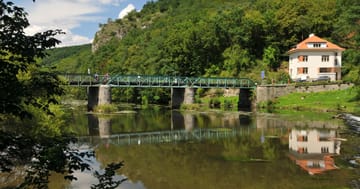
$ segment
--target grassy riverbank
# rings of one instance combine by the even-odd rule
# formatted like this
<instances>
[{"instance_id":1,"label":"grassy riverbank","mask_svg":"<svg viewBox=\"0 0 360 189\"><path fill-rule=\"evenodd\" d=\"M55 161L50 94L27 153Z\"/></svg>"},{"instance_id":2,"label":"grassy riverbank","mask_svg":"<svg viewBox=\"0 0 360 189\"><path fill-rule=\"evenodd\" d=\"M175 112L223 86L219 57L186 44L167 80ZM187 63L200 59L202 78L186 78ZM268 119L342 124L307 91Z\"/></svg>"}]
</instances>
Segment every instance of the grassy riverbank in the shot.
<instances>
[{"instance_id":1,"label":"grassy riverbank","mask_svg":"<svg viewBox=\"0 0 360 189\"><path fill-rule=\"evenodd\" d=\"M348 112L358 114L360 114L360 100L355 98L357 94L355 89L351 88L350 89L342 90L330 91L314 93L293 93L289 95L281 97L273 101L269 102L265 105L260 105L260 106L269 108L277 110L282 109L286 109L306 111L325 112Z\"/></svg>"}]
</instances>

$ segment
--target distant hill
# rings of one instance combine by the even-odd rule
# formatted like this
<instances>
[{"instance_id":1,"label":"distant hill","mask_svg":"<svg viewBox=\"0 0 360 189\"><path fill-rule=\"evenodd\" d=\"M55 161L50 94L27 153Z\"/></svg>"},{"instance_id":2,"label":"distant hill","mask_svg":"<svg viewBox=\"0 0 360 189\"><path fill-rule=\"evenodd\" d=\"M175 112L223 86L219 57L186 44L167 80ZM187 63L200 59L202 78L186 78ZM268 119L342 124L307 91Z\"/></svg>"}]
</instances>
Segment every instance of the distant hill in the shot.
<instances>
[{"instance_id":1,"label":"distant hill","mask_svg":"<svg viewBox=\"0 0 360 189\"><path fill-rule=\"evenodd\" d=\"M45 66L50 67L55 67L57 71L63 72L66 73L66 72L71 73L80 73L83 72L84 74L88 67L92 55L91 50L91 44L87 44L85 45L75 46L56 48L48 50L47 49L48 56L43 59L42 58L42 62Z\"/></svg>"}]
</instances>

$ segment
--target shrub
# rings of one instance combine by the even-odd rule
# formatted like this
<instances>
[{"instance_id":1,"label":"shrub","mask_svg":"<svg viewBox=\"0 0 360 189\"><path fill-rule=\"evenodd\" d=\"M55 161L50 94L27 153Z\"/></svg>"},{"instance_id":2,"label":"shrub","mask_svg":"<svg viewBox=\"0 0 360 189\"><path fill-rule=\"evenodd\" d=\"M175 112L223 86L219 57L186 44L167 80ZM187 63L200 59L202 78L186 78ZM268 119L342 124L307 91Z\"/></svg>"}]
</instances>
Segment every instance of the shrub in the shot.
<instances>
[{"instance_id":1,"label":"shrub","mask_svg":"<svg viewBox=\"0 0 360 189\"><path fill-rule=\"evenodd\" d=\"M94 112L103 113L109 113L116 112L118 110L116 106L111 104L106 104L102 105L99 105L94 108Z\"/></svg>"},{"instance_id":2,"label":"shrub","mask_svg":"<svg viewBox=\"0 0 360 189\"><path fill-rule=\"evenodd\" d=\"M210 99L209 103L209 107L212 108L221 108L221 103L219 99L218 98L212 99L214 98Z\"/></svg>"},{"instance_id":3,"label":"shrub","mask_svg":"<svg viewBox=\"0 0 360 189\"><path fill-rule=\"evenodd\" d=\"M225 110L228 110L233 108L234 106L233 107L233 102L231 100L227 100L225 99L223 104L225 105L223 105Z\"/></svg>"},{"instance_id":4,"label":"shrub","mask_svg":"<svg viewBox=\"0 0 360 189\"><path fill-rule=\"evenodd\" d=\"M180 108L182 110L200 110L200 104L182 104Z\"/></svg>"}]
</instances>

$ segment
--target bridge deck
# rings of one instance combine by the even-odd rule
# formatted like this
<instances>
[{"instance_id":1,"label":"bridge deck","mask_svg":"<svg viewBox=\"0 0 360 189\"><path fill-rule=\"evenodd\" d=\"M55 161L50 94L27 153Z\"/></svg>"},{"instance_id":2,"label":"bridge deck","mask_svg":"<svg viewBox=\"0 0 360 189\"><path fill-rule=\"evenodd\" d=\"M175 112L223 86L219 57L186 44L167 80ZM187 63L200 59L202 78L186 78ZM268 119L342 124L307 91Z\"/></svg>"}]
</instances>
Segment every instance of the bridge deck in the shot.
<instances>
[{"instance_id":1,"label":"bridge deck","mask_svg":"<svg viewBox=\"0 0 360 189\"><path fill-rule=\"evenodd\" d=\"M157 131L151 132L129 133L117 134L113 135L101 136L88 136L78 137L78 144L98 144L103 142L110 143L117 145L129 145L150 144L169 143L173 143L189 141L198 141L196 142L212 139L216 140L220 139L224 139L234 137L248 136L252 134L250 133L256 132L257 128L249 127L243 128L198 128L191 131L183 130ZM276 137L281 136L287 131L282 128L276 128L271 131L271 136L261 136L267 138L272 138Z\"/></svg>"},{"instance_id":2,"label":"bridge deck","mask_svg":"<svg viewBox=\"0 0 360 189\"><path fill-rule=\"evenodd\" d=\"M199 88L255 88L255 83L251 80L247 78L221 78L199 77L189 77L167 76L159 76L137 75L116 75L114 76L100 75L95 78L94 76L81 74L68 74L62 75L69 86L74 86L85 87L92 86L105 85L109 85L112 87L129 87L152 88L184 88L188 87Z\"/></svg>"},{"instance_id":3,"label":"bridge deck","mask_svg":"<svg viewBox=\"0 0 360 189\"><path fill-rule=\"evenodd\" d=\"M170 143L188 141L200 141L208 139L218 139L239 136L249 135L251 128L234 129L226 128L215 128L211 129L196 129L192 131L180 130L165 131L161 131L138 133L128 133L113 135L105 136L99 137L101 136L96 136L78 137L79 143L91 143L97 141L105 140L113 144L120 145L149 144L166 143Z\"/></svg>"}]
</instances>

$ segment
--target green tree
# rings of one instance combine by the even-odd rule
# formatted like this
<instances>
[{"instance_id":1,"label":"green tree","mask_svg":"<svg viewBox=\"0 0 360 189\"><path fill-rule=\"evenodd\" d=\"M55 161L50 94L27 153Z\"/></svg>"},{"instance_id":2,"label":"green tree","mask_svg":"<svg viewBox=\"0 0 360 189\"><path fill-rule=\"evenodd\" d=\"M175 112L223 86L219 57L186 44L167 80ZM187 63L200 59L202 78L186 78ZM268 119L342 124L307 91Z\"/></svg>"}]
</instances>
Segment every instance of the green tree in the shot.
<instances>
[{"instance_id":1,"label":"green tree","mask_svg":"<svg viewBox=\"0 0 360 189\"><path fill-rule=\"evenodd\" d=\"M238 45L236 44L226 49L223 54L224 58L224 64L223 68L226 72L225 74L224 71L222 75L229 77L237 77L240 72L241 71L245 71L249 69L252 65L252 62L250 54L247 50L242 48Z\"/></svg>"},{"instance_id":2,"label":"green tree","mask_svg":"<svg viewBox=\"0 0 360 189\"><path fill-rule=\"evenodd\" d=\"M264 51L263 57L263 61L267 66L268 64L269 68L275 71L279 68L280 64L278 56L280 56L277 54L279 54L278 50L271 46L268 46Z\"/></svg>"},{"instance_id":3,"label":"green tree","mask_svg":"<svg viewBox=\"0 0 360 189\"><path fill-rule=\"evenodd\" d=\"M74 138L69 136L65 131L66 130L58 119L61 114L61 110L55 105L58 101L58 96L63 93L57 74L47 69L43 69L36 61L37 58L41 58L46 55L45 50L54 46L60 42L54 36L63 33L59 30L50 30L30 36L25 35L24 30L29 24L26 14L22 8L16 6L11 2L6 2L0 0L0 63L1 67L0 74L0 108L2 129L0 131L0 172L10 172L14 166L27 166L26 174L23 184L19 187L47 188L48 178L52 170L66 175L65 178L74 179L72 174L74 170L82 170L89 169L89 165L83 162L81 158L92 154L87 152L83 153L70 148L67 144L74 142ZM57 118L54 113L60 114Z\"/></svg>"},{"instance_id":4,"label":"green tree","mask_svg":"<svg viewBox=\"0 0 360 189\"><path fill-rule=\"evenodd\" d=\"M360 99L360 46L360 2L355 0L343 1L345 0L338 0L337 3L339 17L335 25L335 30L332 36L342 47L346 48L343 54L343 61L344 67L343 72L346 78L357 85L358 91L358 99Z\"/></svg>"},{"instance_id":5,"label":"green tree","mask_svg":"<svg viewBox=\"0 0 360 189\"><path fill-rule=\"evenodd\" d=\"M58 95L62 93L58 80L56 75L44 70L36 69L30 71L30 67L36 68L41 66L35 62L36 58L45 56L44 50L48 48L53 47L60 42L53 36L63 33L59 30L50 30L42 33L38 33L32 36L26 36L23 29L30 25L29 24L26 18L26 14L23 9L16 6L11 2L5 2L1 0L0 3L0 53L1 57L0 62L1 67L0 74L0 113L19 115L23 117L27 114L24 110L22 104L31 104L46 109L49 103L52 103L56 101L53 95ZM44 96L50 100L45 104L39 104L36 99ZM27 72L29 77L25 79L20 78L19 74Z\"/></svg>"},{"instance_id":6,"label":"green tree","mask_svg":"<svg viewBox=\"0 0 360 189\"><path fill-rule=\"evenodd\" d=\"M215 28L203 21L198 22L196 19L193 19L188 21L184 21L178 24L174 27L170 33L171 35L167 39L165 43L164 51L168 54L169 58L169 64L171 70L175 70L177 75L188 76L199 76L205 74L205 69L209 67L213 64L216 64L220 54L219 49L219 45L218 40L215 35Z\"/></svg>"},{"instance_id":7,"label":"green tree","mask_svg":"<svg viewBox=\"0 0 360 189\"><path fill-rule=\"evenodd\" d=\"M276 12L274 18L276 20L277 34L280 37L277 39L282 41L280 50L284 52L288 50L292 46L298 43L298 42L307 38L310 33L315 33L320 36L325 37L330 36L333 28L333 23L336 17L336 11L335 0L321 0L317 1L305 0L289 0L282 4Z\"/></svg>"},{"instance_id":8,"label":"green tree","mask_svg":"<svg viewBox=\"0 0 360 189\"><path fill-rule=\"evenodd\" d=\"M114 189L118 187L121 183L127 180L126 178L124 179L118 180L114 180L115 172L117 170L124 166L124 163L122 162L118 163L112 163L106 166L108 167L105 168L105 172L102 174L97 171L95 171L94 175L97 179L98 177L99 183L97 184L93 184L91 187L91 189Z\"/></svg>"}]
</instances>

